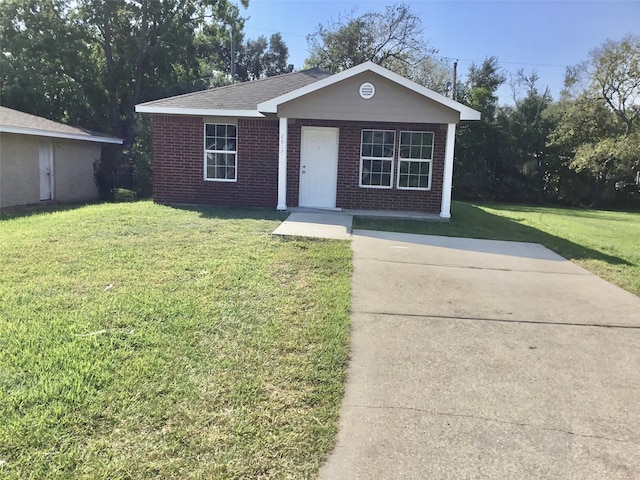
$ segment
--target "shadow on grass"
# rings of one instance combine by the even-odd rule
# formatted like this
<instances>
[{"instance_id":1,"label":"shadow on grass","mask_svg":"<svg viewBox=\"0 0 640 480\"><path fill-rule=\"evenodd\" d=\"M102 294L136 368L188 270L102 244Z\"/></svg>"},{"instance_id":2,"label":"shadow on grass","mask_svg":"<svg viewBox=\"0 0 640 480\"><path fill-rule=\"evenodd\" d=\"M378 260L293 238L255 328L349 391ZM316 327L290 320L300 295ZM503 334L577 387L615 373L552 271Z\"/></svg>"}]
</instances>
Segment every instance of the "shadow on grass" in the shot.
<instances>
[{"instance_id":1,"label":"shadow on grass","mask_svg":"<svg viewBox=\"0 0 640 480\"><path fill-rule=\"evenodd\" d=\"M568 259L588 259L599 260L612 265L632 265L627 260L606 254L532 227L520 223L515 219L507 218L487 212L476 206L464 203L455 202L452 220L446 223L411 220L391 219L373 219L361 217L354 218L353 229L375 230L445 236L522 242L539 243L562 256ZM513 210L523 210L517 208Z\"/></svg>"},{"instance_id":2,"label":"shadow on grass","mask_svg":"<svg viewBox=\"0 0 640 480\"><path fill-rule=\"evenodd\" d=\"M186 205L168 204L165 207L184 211L197 212L204 218L219 219L244 219L265 220L282 221L286 219L290 213L288 212L281 212L273 209L265 208L242 207L228 206L224 207L216 206Z\"/></svg>"},{"instance_id":3,"label":"shadow on grass","mask_svg":"<svg viewBox=\"0 0 640 480\"><path fill-rule=\"evenodd\" d=\"M566 214L575 217L594 219L601 219L611 221L615 221L614 215L626 216L622 221L627 221L627 216L635 214L640 220L640 211L616 210L603 210L583 208L556 206L548 206L517 204L500 204L487 202L482 205L492 209L509 212L519 212L538 213L546 215L562 215Z\"/></svg>"},{"instance_id":4,"label":"shadow on grass","mask_svg":"<svg viewBox=\"0 0 640 480\"><path fill-rule=\"evenodd\" d=\"M0 221L32 216L35 215L46 214L79 209L91 205L95 205L101 202L84 202L80 203L64 203L38 204L0 208Z\"/></svg>"}]
</instances>

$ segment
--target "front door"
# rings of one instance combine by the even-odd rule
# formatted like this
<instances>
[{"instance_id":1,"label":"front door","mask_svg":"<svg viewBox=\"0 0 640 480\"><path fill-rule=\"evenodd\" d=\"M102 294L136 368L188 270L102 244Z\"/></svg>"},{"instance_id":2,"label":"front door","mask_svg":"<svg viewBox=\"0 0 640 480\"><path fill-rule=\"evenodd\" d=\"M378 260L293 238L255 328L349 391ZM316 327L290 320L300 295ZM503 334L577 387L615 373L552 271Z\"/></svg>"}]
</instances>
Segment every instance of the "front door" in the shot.
<instances>
[{"instance_id":1,"label":"front door","mask_svg":"<svg viewBox=\"0 0 640 480\"><path fill-rule=\"evenodd\" d=\"M39 170L40 200L43 201L52 199L52 183L53 177L52 146L51 141L43 140L39 142Z\"/></svg>"},{"instance_id":2,"label":"front door","mask_svg":"<svg viewBox=\"0 0 640 480\"><path fill-rule=\"evenodd\" d=\"M336 208L336 203L339 129L322 127L302 127L299 202L299 206L321 208Z\"/></svg>"}]
</instances>

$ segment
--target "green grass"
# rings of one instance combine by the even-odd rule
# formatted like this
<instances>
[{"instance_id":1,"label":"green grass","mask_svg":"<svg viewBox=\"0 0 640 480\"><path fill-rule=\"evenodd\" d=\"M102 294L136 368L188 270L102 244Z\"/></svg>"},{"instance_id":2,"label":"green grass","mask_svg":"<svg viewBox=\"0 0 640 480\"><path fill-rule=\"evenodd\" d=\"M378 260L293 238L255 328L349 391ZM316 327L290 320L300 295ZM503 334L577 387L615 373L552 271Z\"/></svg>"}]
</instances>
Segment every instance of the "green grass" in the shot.
<instances>
[{"instance_id":1,"label":"green grass","mask_svg":"<svg viewBox=\"0 0 640 480\"><path fill-rule=\"evenodd\" d=\"M270 211L223 209L177 209L146 202L95 205L8 218L0 221L0 478L73 478L145 479L150 478L313 478L333 445L346 374L350 294L351 256L348 242L273 238L270 234L283 217Z\"/></svg>"},{"instance_id":2,"label":"green grass","mask_svg":"<svg viewBox=\"0 0 640 480\"><path fill-rule=\"evenodd\" d=\"M358 218L354 219L354 228L473 238L519 241L540 243L596 274L640 297L640 213L619 212L534 206L495 204L476 204L453 202L451 221L446 223L417 221Z\"/></svg>"}]
</instances>

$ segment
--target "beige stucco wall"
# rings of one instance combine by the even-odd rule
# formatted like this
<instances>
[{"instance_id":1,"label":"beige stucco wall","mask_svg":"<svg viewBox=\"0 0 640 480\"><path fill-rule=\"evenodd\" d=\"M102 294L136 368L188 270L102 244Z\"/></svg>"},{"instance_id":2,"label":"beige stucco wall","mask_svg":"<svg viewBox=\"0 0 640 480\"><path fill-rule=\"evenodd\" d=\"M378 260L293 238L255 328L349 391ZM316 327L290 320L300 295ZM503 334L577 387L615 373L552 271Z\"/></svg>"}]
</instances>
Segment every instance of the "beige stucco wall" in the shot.
<instances>
[{"instance_id":1,"label":"beige stucco wall","mask_svg":"<svg viewBox=\"0 0 640 480\"><path fill-rule=\"evenodd\" d=\"M62 202L84 201L98 198L98 191L94 179L93 163L100 158L101 144L93 142L47 138L29 135L0 133L0 207L4 207L40 203L39 166L39 145L41 141L53 142L53 200Z\"/></svg>"},{"instance_id":2,"label":"beige stucco wall","mask_svg":"<svg viewBox=\"0 0 640 480\"><path fill-rule=\"evenodd\" d=\"M30 204L39 202L39 137L5 133L0 133L0 207Z\"/></svg>"},{"instance_id":3,"label":"beige stucco wall","mask_svg":"<svg viewBox=\"0 0 640 480\"><path fill-rule=\"evenodd\" d=\"M353 77L279 106L278 115L282 117L336 120L373 121L421 123L458 123L459 113L372 72L364 72ZM372 83L376 91L373 98L366 100L359 95L359 86L366 81Z\"/></svg>"},{"instance_id":4,"label":"beige stucco wall","mask_svg":"<svg viewBox=\"0 0 640 480\"><path fill-rule=\"evenodd\" d=\"M101 151L101 144L93 142L56 139L54 143L54 199L61 202L83 201L92 200L98 198L98 190L94 178L94 163L100 159Z\"/></svg>"}]
</instances>

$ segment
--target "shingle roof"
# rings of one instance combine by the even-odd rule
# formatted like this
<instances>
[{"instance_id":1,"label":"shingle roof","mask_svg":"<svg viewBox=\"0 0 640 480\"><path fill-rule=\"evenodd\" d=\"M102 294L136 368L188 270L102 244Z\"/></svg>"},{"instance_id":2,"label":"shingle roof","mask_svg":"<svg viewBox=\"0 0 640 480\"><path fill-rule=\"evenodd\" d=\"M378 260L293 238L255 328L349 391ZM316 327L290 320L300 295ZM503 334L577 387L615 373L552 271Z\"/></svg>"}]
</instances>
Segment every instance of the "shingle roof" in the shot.
<instances>
[{"instance_id":1,"label":"shingle roof","mask_svg":"<svg viewBox=\"0 0 640 480\"><path fill-rule=\"evenodd\" d=\"M97 132L60 123L41 117L26 113L6 107L0 105L0 132L15 133L21 134L62 138L90 141L104 143L110 143L121 144L123 140Z\"/></svg>"},{"instance_id":2,"label":"shingle roof","mask_svg":"<svg viewBox=\"0 0 640 480\"><path fill-rule=\"evenodd\" d=\"M187 109L227 110L243 110L256 111L258 104L274 98L328 77L333 74L317 68L312 69L226 86L143 103L137 106L143 111L148 107Z\"/></svg>"},{"instance_id":3,"label":"shingle roof","mask_svg":"<svg viewBox=\"0 0 640 480\"><path fill-rule=\"evenodd\" d=\"M260 118L270 114L277 114L280 105L328 87L364 72L372 72L431 101L457 112L459 120L480 120L480 113L460 103L448 98L372 62L365 62L335 75L317 68L203 91L156 100L136 105L136 112L153 114L252 117Z\"/></svg>"}]
</instances>

